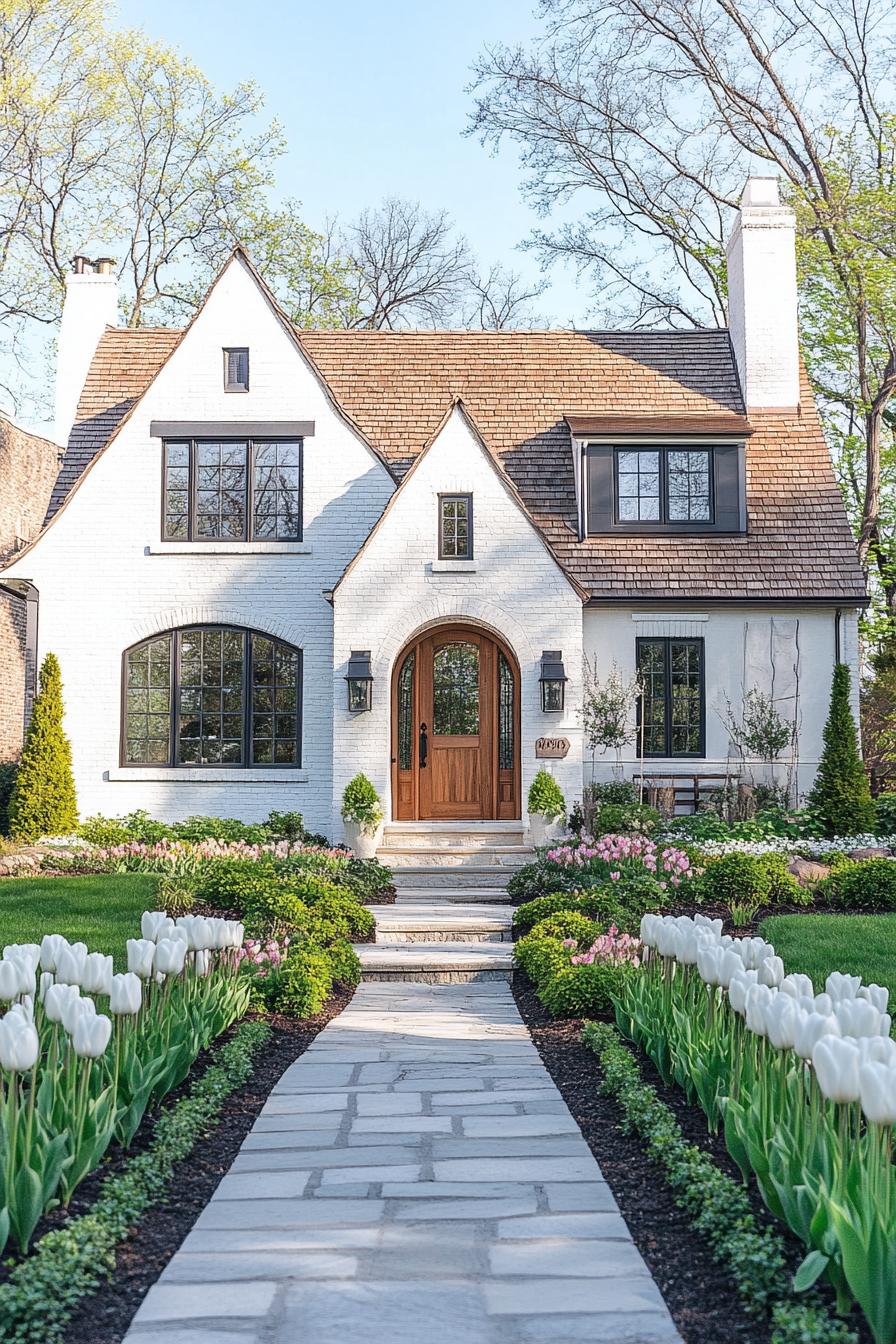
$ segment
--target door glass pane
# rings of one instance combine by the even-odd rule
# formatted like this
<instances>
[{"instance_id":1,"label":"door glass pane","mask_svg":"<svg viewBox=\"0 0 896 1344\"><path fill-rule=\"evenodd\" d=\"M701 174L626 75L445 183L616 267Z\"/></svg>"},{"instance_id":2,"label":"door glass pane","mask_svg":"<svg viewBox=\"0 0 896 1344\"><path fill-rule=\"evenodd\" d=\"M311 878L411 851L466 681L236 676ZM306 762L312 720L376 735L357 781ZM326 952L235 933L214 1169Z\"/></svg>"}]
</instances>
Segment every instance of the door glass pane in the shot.
<instances>
[{"instance_id":1,"label":"door glass pane","mask_svg":"<svg viewBox=\"0 0 896 1344\"><path fill-rule=\"evenodd\" d=\"M499 653L499 769L512 769L514 764L514 683L513 672L507 659L503 653Z\"/></svg>"},{"instance_id":2,"label":"door glass pane","mask_svg":"<svg viewBox=\"0 0 896 1344\"><path fill-rule=\"evenodd\" d=\"M438 649L433 660L433 732L440 736L477 734L479 730L479 650L476 644L452 643Z\"/></svg>"},{"instance_id":3,"label":"door glass pane","mask_svg":"<svg viewBox=\"0 0 896 1344\"><path fill-rule=\"evenodd\" d=\"M413 650L405 659L399 674L398 687L398 762L400 770L409 770L412 765L413 727L413 691L415 662L416 654Z\"/></svg>"}]
</instances>

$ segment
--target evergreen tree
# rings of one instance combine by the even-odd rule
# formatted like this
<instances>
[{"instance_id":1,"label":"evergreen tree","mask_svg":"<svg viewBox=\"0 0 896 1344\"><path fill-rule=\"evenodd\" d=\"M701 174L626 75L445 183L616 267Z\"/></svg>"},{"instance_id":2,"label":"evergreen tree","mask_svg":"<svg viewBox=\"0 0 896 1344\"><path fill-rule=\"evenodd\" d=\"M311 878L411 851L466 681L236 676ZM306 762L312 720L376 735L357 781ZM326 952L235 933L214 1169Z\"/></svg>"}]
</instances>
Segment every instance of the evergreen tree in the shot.
<instances>
[{"instance_id":1,"label":"evergreen tree","mask_svg":"<svg viewBox=\"0 0 896 1344\"><path fill-rule=\"evenodd\" d=\"M823 736L823 752L814 784L807 800L808 806L818 815L827 835L855 835L874 829L875 812L859 747L857 728L850 701L850 670L845 664L837 664L834 669L830 709Z\"/></svg>"},{"instance_id":2,"label":"evergreen tree","mask_svg":"<svg viewBox=\"0 0 896 1344\"><path fill-rule=\"evenodd\" d=\"M70 744L62 728L63 708L61 673L56 655L48 653L40 669L40 688L35 700L15 784L9 803L9 828L12 838L32 842L46 835L70 833L76 826L78 819Z\"/></svg>"}]
</instances>

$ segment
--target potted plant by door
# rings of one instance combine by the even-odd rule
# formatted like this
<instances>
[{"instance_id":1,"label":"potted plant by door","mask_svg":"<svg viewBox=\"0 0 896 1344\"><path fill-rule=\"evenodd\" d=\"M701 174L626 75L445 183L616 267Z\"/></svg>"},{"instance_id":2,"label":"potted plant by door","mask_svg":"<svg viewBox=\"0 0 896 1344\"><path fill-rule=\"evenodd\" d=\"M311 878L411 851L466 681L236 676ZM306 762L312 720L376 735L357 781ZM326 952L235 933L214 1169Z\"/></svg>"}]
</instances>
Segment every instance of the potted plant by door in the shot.
<instances>
[{"instance_id":1,"label":"potted plant by door","mask_svg":"<svg viewBox=\"0 0 896 1344\"><path fill-rule=\"evenodd\" d=\"M359 773L346 786L343 795L341 811L344 823L346 842L359 859L374 859L382 834L383 812L377 792L371 781L364 775Z\"/></svg>"},{"instance_id":2,"label":"potted plant by door","mask_svg":"<svg viewBox=\"0 0 896 1344\"><path fill-rule=\"evenodd\" d=\"M536 847L542 846L557 837L560 828L559 824L565 816L565 800L556 780L543 767L535 777L530 787L528 798L528 807L531 842Z\"/></svg>"}]
</instances>

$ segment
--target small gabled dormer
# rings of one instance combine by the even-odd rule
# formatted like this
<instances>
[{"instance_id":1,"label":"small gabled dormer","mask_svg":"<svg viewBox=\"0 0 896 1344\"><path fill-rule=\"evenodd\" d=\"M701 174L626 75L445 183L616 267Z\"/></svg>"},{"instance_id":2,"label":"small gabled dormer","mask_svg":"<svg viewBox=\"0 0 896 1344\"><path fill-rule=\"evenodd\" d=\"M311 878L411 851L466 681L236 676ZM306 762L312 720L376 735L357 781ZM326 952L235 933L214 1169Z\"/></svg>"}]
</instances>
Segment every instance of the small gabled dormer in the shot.
<instances>
[{"instance_id":1,"label":"small gabled dormer","mask_svg":"<svg viewBox=\"0 0 896 1344\"><path fill-rule=\"evenodd\" d=\"M747 525L745 445L751 429L745 417L733 414L715 417L566 417L576 448L579 475L581 536L615 533L643 534L744 533Z\"/></svg>"}]
</instances>

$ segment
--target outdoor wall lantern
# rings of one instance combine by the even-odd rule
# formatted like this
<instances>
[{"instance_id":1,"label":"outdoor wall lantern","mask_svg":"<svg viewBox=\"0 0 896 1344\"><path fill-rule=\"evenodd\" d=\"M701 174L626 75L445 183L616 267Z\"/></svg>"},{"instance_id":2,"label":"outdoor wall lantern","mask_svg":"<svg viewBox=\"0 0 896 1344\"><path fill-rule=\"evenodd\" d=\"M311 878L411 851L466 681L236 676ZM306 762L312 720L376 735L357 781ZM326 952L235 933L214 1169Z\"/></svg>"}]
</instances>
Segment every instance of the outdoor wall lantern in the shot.
<instances>
[{"instance_id":1,"label":"outdoor wall lantern","mask_svg":"<svg viewBox=\"0 0 896 1344\"><path fill-rule=\"evenodd\" d=\"M372 706L372 686L373 678L371 670L370 651L352 651L350 655L347 674L345 679L347 683L348 709L351 713L370 711Z\"/></svg>"},{"instance_id":2,"label":"outdoor wall lantern","mask_svg":"<svg viewBox=\"0 0 896 1344\"><path fill-rule=\"evenodd\" d=\"M541 673L540 678L542 709L543 713L553 713L562 712L564 708L566 675L562 659L562 651L544 651L541 658Z\"/></svg>"}]
</instances>

